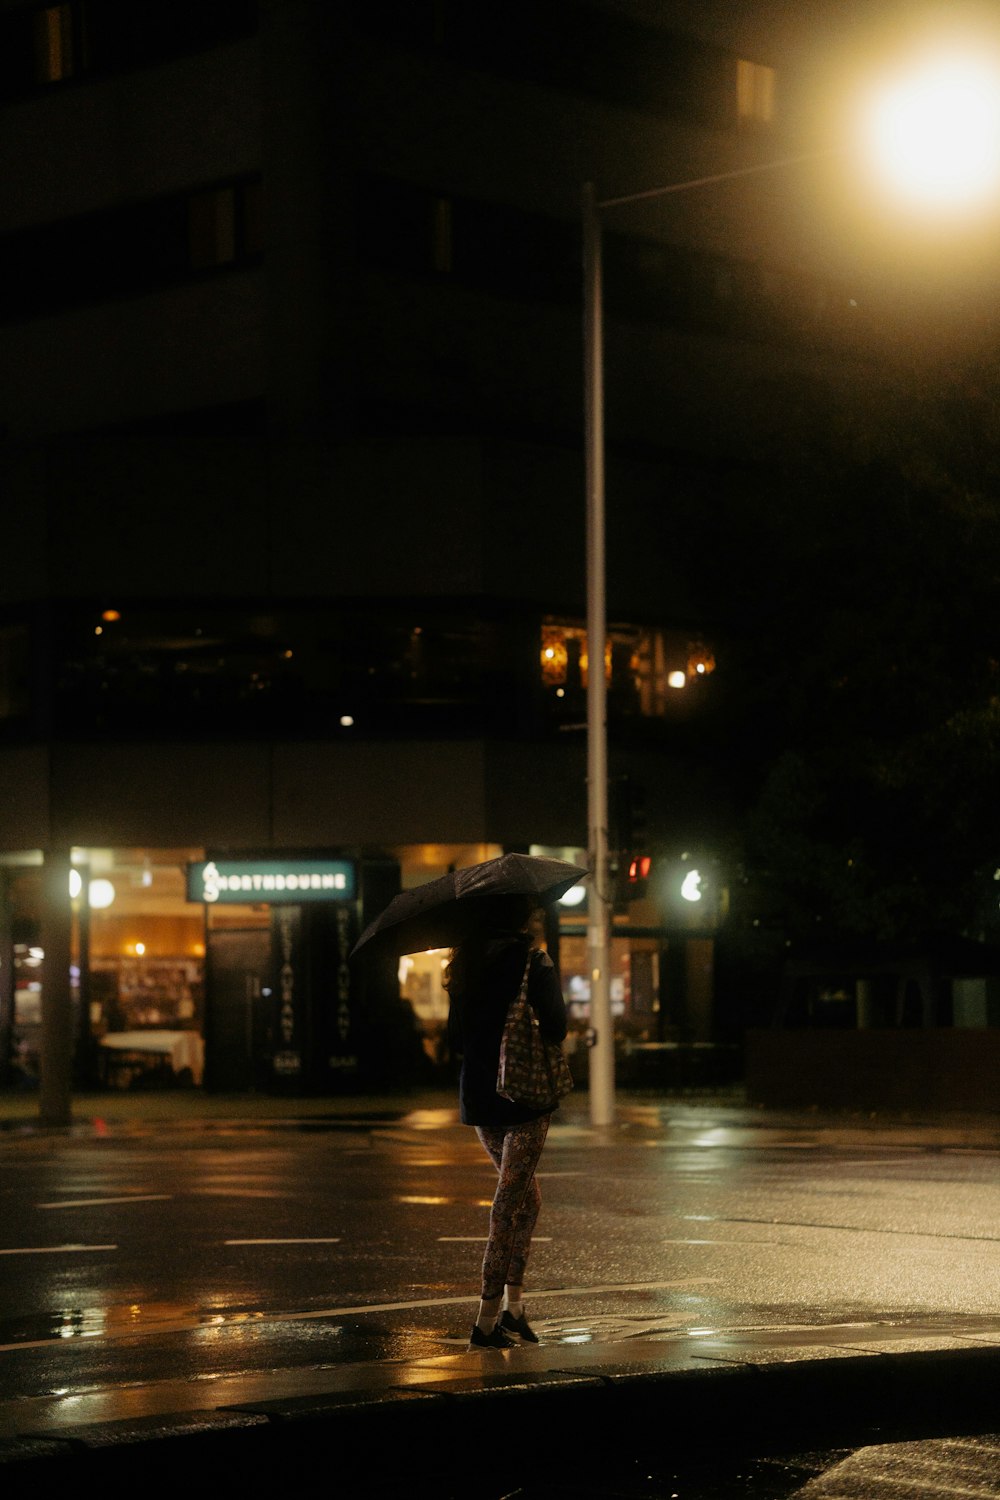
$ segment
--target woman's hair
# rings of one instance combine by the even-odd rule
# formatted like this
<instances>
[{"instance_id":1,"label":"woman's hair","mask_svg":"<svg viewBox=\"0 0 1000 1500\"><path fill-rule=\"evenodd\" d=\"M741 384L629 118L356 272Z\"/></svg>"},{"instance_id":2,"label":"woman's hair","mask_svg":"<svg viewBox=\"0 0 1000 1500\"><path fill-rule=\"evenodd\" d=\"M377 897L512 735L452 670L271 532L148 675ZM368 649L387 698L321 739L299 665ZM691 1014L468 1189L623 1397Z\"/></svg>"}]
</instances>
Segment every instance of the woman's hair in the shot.
<instances>
[{"instance_id":1,"label":"woman's hair","mask_svg":"<svg viewBox=\"0 0 1000 1500\"><path fill-rule=\"evenodd\" d=\"M485 964L487 944L493 939L524 932L538 909L538 903L529 896L512 895L486 898L468 903L462 919L462 929L450 953L443 977L444 987L449 993L468 992Z\"/></svg>"}]
</instances>

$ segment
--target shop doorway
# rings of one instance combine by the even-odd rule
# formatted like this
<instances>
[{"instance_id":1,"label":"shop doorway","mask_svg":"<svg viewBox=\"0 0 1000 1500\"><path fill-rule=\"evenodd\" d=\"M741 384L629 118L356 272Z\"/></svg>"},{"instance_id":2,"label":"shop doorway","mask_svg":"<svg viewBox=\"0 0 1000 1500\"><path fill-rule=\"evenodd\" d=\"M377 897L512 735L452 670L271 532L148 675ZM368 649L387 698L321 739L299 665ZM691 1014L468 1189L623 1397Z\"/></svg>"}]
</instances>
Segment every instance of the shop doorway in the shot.
<instances>
[{"instance_id":1,"label":"shop doorway","mask_svg":"<svg viewBox=\"0 0 1000 1500\"><path fill-rule=\"evenodd\" d=\"M210 929L207 934L207 1002L205 1020L206 1088L219 1092L250 1092L266 1087L273 1050L273 999L270 986L272 944L270 928L259 926L247 929Z\"/></svg>"}]
</instances>

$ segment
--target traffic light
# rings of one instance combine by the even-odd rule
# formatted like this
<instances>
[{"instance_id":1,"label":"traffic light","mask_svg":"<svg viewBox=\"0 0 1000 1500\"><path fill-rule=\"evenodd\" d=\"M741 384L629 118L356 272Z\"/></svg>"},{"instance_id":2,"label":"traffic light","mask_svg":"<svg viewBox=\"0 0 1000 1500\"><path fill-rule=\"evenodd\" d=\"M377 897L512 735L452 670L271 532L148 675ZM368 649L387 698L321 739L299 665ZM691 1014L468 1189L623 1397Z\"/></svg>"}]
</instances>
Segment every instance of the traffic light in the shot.
<instances>
[{"instance_id":1,"label":"traffic light","mask_svg":"<svg viewBox=\"0 0 1000 1500\"><path fill-rule=\"evenodd\" d=\"M631 863L632 859L646 852L648 837L646 819L645 790L627 773L616 778L614 783L611 813L611 828L612 842L620 857L621 864L626 867Z\"/></svg>"},{"instance_id":2,"label":"traffic light","mask_svg":"<svg viewBox=\"0 0 1000 1500\"><path fill-rule=\"evenodd\" d=\"M615 778L611 788L610 823L610 840L615 856L614 863L617 871L619 900L633 900L646 894L646 887L651 871L646 818L645 790L627 773Z\"/></svg>"},{"instance_id":3,"label":"traffic light","mask_svg":"<svg viewBox=\"0 0 1000 1500\"><path fill-rule=\"evenodd\" d=\"M686 852L670 862L664 886L668 910L673 920L681 922L686 928L707 930L715 928L725 915L726 895L723 872L718 858L703 850L699 853Z\"/></svg>"},{"instance_id":4,"label":"traffic light","mask_svg":"<svg viewBox=\"0 0 1000 1500\"><path fill-rule=\"evenodd\" d=\"M630 851L637 856L645 854L648 849L648 832L645 788L629 776L628 783L629 817L630 831Z\"/></svg>"}]
</instances>

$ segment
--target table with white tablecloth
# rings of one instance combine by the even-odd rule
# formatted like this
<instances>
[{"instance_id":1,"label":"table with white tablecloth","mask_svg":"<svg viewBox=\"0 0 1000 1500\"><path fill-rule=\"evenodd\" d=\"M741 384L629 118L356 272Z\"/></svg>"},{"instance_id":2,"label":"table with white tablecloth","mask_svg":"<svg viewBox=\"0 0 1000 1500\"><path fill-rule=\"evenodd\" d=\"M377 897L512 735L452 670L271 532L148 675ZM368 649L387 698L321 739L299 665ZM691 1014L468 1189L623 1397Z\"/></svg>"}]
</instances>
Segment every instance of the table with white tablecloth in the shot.
<instances>
[{"instance_id":1,"label":"table with white tablecloth","mask_svg":"<svg viewBox=\"0 0 1000 1500\"><path fill-rule=\"evenodd\" d=\"M192 1030L149 1029L107 1033L100 1041L100 1046L108 1055L106 1062L111 1063L111 1055L117 1055L118 1062L124 1062L127 1058L156 1058L168 1063L173 1073L178 1076L187 1069L195 1085L201 1084L204 1071L204 1042L200 1033Z\"/></svg>"}]
</instances>

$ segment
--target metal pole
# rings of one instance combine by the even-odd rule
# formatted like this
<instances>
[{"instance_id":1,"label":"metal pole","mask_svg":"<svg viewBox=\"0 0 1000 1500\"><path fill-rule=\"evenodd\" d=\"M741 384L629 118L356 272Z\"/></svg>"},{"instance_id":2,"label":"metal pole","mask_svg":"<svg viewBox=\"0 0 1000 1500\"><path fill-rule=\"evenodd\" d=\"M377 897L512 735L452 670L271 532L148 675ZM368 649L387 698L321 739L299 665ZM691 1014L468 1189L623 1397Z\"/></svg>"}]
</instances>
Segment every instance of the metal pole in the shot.
<instances>
[{"instance_id":1,"label":"metal pole","mask_svg":"<svg viewBox=\"0 0 1000 1500\"><path fill-rule=\"evenodd\" d=\"M71 907L69 884L71 866L70 849L48 850L44 854L43 899L41 934L43 950L40 1057L39 1120L46 1126L69 1126L72 1121L73 1010L70 983L71 945Z\"/></svg>"},{"instance_id":2,"label":"metal pole","mask_svg":"<svg viewBox=\"0 0 1000 1500\"><path fill-rule=\"evenodd\" d=\"M584 291L584 355L587 545L587 648L588 842L591 883L589 892L588 953L592 1037L589 1072L591 1122L595 1125L612 1125L615 1115L615 1054L610 992L611 918L612 906L608 868L608 772L605 662L606 634L605 482L601 233L601 210L707 186L837 154L830 152L815 152L664 185L644 191L599 201L592 183L584 184L582 200Z\"/></svg>"},{"instance_id":3,"label":"metal pole","mask_svg":"<svg viewBox=\"0 0 1000 1500\"><path fill-rule=\"evenodd\" d=\"M591 882L589 891L588 958L590 973L590 1015L592 1031L589 1070L590 1121L597 1126L613 1124L615 1111L614 1036L610 997L610 896L608 884L608 778L605 655L606 648L605 551L605 484L601 238L599 214L593 184L585 184L583 196L584 315L587 609L587 736L588 842Z\"/></svg>"}]
</instances>

